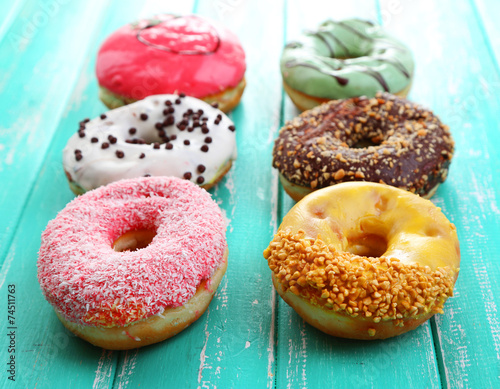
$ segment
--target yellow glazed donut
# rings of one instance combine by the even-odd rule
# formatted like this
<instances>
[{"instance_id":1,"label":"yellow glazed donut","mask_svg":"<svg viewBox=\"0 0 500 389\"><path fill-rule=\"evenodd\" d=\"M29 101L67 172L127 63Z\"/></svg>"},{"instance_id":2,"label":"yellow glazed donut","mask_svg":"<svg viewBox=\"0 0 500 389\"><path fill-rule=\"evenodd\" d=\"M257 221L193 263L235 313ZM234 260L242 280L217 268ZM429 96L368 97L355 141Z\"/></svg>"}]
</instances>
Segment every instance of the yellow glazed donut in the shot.
<instances>
[{"instance_id":1,"label":"yellow glazed donut","mask_svg":"<svg viewBox=\"0 0 500 389\"><path fill-rule=\"evenodd\" d=\"M436 313L443 313L443 304L452 293L459 272L460 250L455 226L429 201L409 192L383 184L363 182L352 182L340 184L313 192L295 205L285 217L277 233L264 253L272 272L272 280L279 294L304 320L326 333L339 337L359 339L384 339L404 333L417 327Z\"/></svg>"}]
</instances>

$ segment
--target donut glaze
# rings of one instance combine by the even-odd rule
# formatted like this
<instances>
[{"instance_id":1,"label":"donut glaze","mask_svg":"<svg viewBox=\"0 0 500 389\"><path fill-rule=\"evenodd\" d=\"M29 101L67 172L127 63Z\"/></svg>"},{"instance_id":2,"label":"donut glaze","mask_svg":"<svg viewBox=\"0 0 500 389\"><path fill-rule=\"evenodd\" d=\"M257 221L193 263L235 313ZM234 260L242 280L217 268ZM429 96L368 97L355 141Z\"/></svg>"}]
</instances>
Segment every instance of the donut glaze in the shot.
<instances>
[{"instance_id":1,"label":"donut glaze","mask_svg":"<svg viewBox=\"0 0 500 389\"><path fill-rule=\"evenodd\" d=\"M228 88L235 88L243 79L246 68L244 51L237 37L229 30L213 22L194 15L180 16L164 14L151 19L145 19L123 26L108 37L98 52L96 67L96 74L100 85L115 94L134 100L140 100L149 95L182 93L200 98L219 93Z\"/></svg>"},{"instance_id":2,"label":"donut glaze","mask_svg":"<svg viewBox=\"0 0 500 389\"><path fill-rule=\"evenodd\" d=\"M308 109L329 100L363 96L373 97L379 90L404 96L409 92L414 70L414 62L410 50L403 44L385 32L382 28L367 21L355 19L340 21L327 20L319 26L317 30L304 32L298 40L287 44L281 58L281 70L285 88L296 105L302 110Z\"/></svg>"},{"instance_id":3,"label":"donut glaze","mask_svg":"<svg viewBox=\"0 0 500 389\"><path fill-rule=\"evenodd\" d=\"M157 95L108 112L92 120L81 122L78 132L70 138L63 152L63 166L73 191L78 194L121 179L146 176L174 176L191 180L207 189L214 185L229 169L236 158L236 147L235 128L232 121L221 111L198 99L182 95Z\"/></svg>"},{"instance_id":4,"label":"donut glaze","mask_svg":"<svg viewBox=\"0 0 500 389\"><path fill-rule=\"evenodd\" d=\"M181 307L193 297L202 282L206 282L206 288L214 288L209 281L212 276L220 267L224 267L226 246L224 221L220 209L207 192L188 181L170 177L151 177L120 181L87 193L74 199L49 223L43 233L38 262L38 277L44 296L64 320L81 329L88 327L128 329L133 324L164 314L169 310ZM149 231L153 235L151 243L134 251L127 251L116 247L117 240L126 234L139 231ZM142 345L139 338L135 347Z\"/></svg>"},{"instance_id":5,"label":"donut glaze","mask_svg":"<svg viewBox=\"0 0 500 389\"><path fill-rule=\"evenodd\" d=\"M449 130L433 113L412 102L386 93L378 93L374 99L364 97L331 101L304 113L286 124L280 131L273 150L273 166L279 170L282 183L289 194L297 200L314 190L347 181L365 181L385 183L424 196L431 197L440 183L445 181L454 151L454 143Z\"/></svg>"},{"instance_id":6,"label":"donut glaze","mask_svg":"<svg viewBox=\"0 0 500 389\"><path fill-rule=\"evenodd\" d=\"M273 273L273 281L280 295L310 324L334 336L361 339L382 339L409 331L422 323L436 313L443 313L443 306L448 297L452 296L454 284L458 276L460 260L460 249L455 227L430 201L406 191L386 185L363 182L350 182L319 190L307 196L293 207L284 218L277 233L264 254Z\"/></svg>"}]
</instances>

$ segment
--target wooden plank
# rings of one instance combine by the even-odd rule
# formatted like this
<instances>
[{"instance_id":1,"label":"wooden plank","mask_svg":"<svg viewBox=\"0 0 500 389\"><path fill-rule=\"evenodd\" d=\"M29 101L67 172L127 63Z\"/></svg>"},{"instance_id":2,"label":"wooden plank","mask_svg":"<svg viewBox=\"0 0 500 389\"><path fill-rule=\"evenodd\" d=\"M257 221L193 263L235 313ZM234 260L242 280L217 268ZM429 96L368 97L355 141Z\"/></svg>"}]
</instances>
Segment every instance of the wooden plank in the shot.
<instances>
[{"instance_id":1,"label":"wooden plank","mask_svg":"<svg viewBox=\"0 0 500 389\"><path fill-rule=\"evenodd\" d=\"M222 21L240 36L248 54L247 90L242 103L232 114L238 129L239 159L230 173L212 192L228 218L229 270L207 313L187 330L169 341L139 350L120 353L104 351L79 340L64 329L42 297L36 279L36 260L40 234L48 221L72 198L61 167L60 153L80 118L99 115L105 108L98 101L93 65L98 44L113 29L136 18L162 9L188 13L193 3L151 1L143 6L114 1L107 8L92 0L83 5L64 2L52 17L12 51L8 33L22 33L24 26L42 9L39 1L17 0L10 8L0 27L0 93L4 97L0 119L0 258L4 259L0 279L0 293L6 297L9 285L16 285L17 382L11 386L3 373L0 387L96 387L278 387L440 387L498 387L500 374L499 271L497 264L499 221L498 153L500 128L496 118L499 111L498 30L493 17L498 6L491 1L405 2L382 0L379 7L371 0L353 4L311 1L288 0L286 34L290 39L304 27L311 27L329 16L323 10L332 10L332 17L339 19L351 16L384 20L387 28L413 48L418 65L411 98L432 108L451 126L458 147L448 179L433 200L457 226L462 248L462 268L454 297L446 304L445 313L410 334L386 341L360 342L327 337L302 321L284 302L275 296L262 252L292 202L279 187L271 161L272 142L280 124L280 80L278 62L284 40L281 2L273 4L224 0L201 2L195 10ZM297 113L286 97L281 119L291 119ZM1 298L0 311L7 312L6 298ZM432 335L437 346L438 366L433 352ZM2 333L8 334L5 319L0 324Z\"/></svg>"},{"instance_id":2,"label":"wooden plank","mask_svg":"<svg viewBox=\"0 0 500 389\"><path fill-rule=\"evenodd\" d=\"M497 16L500 15L500 2L493 0L471 0L471 7L476 17L487 47L491 54L495 59L495 61L497 72L500 71L500 26L497 21ZM493 85L492 87L498 92L500 85Z\"/></svg>"},{"instance_id":3,"label":"wooden plank","mask_svg":"<svg viewBox=\"0 0 500 389\"><path fill-rule=\"evenodd\" d=\"M500 109L499 94L499 75L493 58L488 48L478 19L470 16L474 12L469 1L450 2L422 1L404 5L398 17L388 26L390 30L408 42L413 49L417 60L417 71L413 86L412 98L432 108L450 127L456 142L456 151L447 182L441 186L433 200L456 225L461 244L462 258L461 269L454 297L447 302L444 315L436 317L433 326L443 387L498 387L500 368L500 324L497 317L500 291L500 270L497 264L498 240L492 238L500 233L498 218L500 212L498 206L499 184L496 178L500 164L497 151L500 144L500 129L497 118Z\"/></svg>"},{"instance_id":4,"label":"wooden plank","mask_svg":"<svg viewBox=\"0 0 500 389\"><path fill-rule=\"evenodd\" d=\"M2 263L8 247L4 242L9 242L38 172L77 76L89 45L90 32L100 22L105 3L95 0L84 3L74 3L61 4L53 14L45 13L39 2L30 0L24 6L21 14L12 24L4 38L0 43L0 94L10 98L4 103L0 120L0 180L2 187L0 194L0 212L3 216L0 220L0 263ZM26 20L33 21L33 28L28 30ZM62 34L61 31L71 31L71 34Z\"/></svg>"},{"instance_id":5,"label":"wooden plank","mask_svg":"<svg viewBox=\"0 0 500 389\"><path fill-rule=\"evenodd\" d=\"M115 0L107 6L94 27L96 34L88 34L91 40L81 58L81 64L74 64L82 70L77 81L73 83L72 92L68 102L61 101L62 107L61 120L57 125L58 118L54 118L55 136L46 154L38 177L33 186L32 193L24 208L20 222L0 274L0 292L6 297L8 285L16 285L17 309L16 320L19 324L16 356L17 368L16 383L9 386L6 374L1 375L0 387L28 387L47 388L60 387L83 388L111 388L117 374L132 374L133 370L126 368L116 369L121 353L102 350L81 340L65 330L55 315L52 308L42 297L36 276L36 262L41 233L47 224L74 196L69 189L61 164L61 153L69 137L74 133L79 121L86 117L94 117L107 110L98 99L97 82L94 75L95 55L100 44L111 31L136 18L156 12L165 6L164 2L150 1L144 4L134 3L125 6L122 1ZM190 10L193 2L173 3L167 4L174 11ZM35 129L50 136L51 132L43 127ZM0 307L6 313L6 299L2 299ZM7 333L6 322L1 321L2 333ZM91 23L82 18L81 23L91 27ZM97 18L98 14L92 14L91 18Z\"/></svg>"},{"instance_id":6,"label":"wooden plank","mask_svg":"<svg viewBox=\"0 0 500 389\"><path fill-rule=\"evenodd\" d=\"M16 0L12 2L0 2L0 15L2 15L2 20L0 20L0 41L3 39L4 35L9 29L11 25L18 16L19 12L20 13L25 0ZM14 38L13 33L7 38Z\"/></svg>"},{"instance_id":7,"label":"wooden plank","mask_svg":"<svg viewBox=\"0 0 500 389\"><path fill-rule=\"evenodd\" d=\"M237 34L246 50L247 58L247 86L241 103L231 114L237 129L238 158L228 176L211 192L224 211L229 223L227 233L229 249L229 263L226 275L207 312L187 330L162 344L127 354L129 359L120 361L120 367L133 364L134 374L129 377L118 375L115 387L120 387L127 378L129 388L151 382L151 373L168 368L168 387L228 388L245 386L254 388L273 387L274 371L274 293L266 273L267 265L261 255L276 225L276 220L270 219L276 203L276 195L269 183L271 179L271 139L279 124L281 89L280 77L276 70L282 43L282 2L268 2L262 1L250 2L220 1L215 3L206 1L198 4L197 13L221 22ZM263 20L259 26L249 25L248 20Z\"/></svg>"},{"instance_id":8,"label":"wooden plank","mask_svg":"<svg viewBox=\"0 0 500 389\"><path fill-rule=\"evenodd\" d=\"M438 369L436 362L430 326L426 324L405 335L383 341L373 341L367 342L342 339L328 336L305 323L283 300L278 299L278 360L277 387L323 387L326 381L330 387L378 387L384 383L390 387L440 388ZM329 17L335 20L339 20L356 17L377 22L381 20L388 22L393 14L393 8L389 9L384 6L378 8L376 2L364 1L363 5L347 3L336 4L334 14L328 15L318 10L327 10L331 2L314 1L306 4L298 1L288 1L287 13L287 42L303 29L311 29ZM287 96L285 100L284 119L289 120L299 113ZM282 191L282 201L280 209L280 220L295 203Z\"/></svg>"}]
</instances>

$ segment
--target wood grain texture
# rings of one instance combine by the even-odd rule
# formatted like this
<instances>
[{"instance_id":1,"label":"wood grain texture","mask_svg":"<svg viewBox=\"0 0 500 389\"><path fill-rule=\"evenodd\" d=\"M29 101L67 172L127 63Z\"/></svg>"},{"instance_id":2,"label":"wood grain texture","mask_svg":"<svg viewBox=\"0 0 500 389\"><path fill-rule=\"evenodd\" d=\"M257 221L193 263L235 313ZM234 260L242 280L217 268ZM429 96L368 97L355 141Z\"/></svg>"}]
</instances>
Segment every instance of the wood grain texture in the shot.
<instances>
[{"instance_id":1,"label":"wood grain texture","mask_svg":"<svg viewBox=\"0 0 500 389\"><path fill-rule=\"evenodd\" d=\"M62 168L61 159L62 151L67 141L77 128L79 121L86 117L94 117L107 110L97 98L98 92L94 73L95 55L100 44L108 34L120 26L136 19L138 15L147 16L161 10L164 4L156 1L142 3L130 3L126 8L122 1L114 1L103 10L99 26L95 27L95 34L86 34L85 38L91 40L87 44L87 52L82 53L80 70L75 73L71 95L59 101L61 114L53 123L58 124L54 130L39 128L47 137L54 135L53 139L46 140L50 148L43 152L42 166L37 167L34 160L27 157L14 166L31 163L39 172L32 183L25 183L33 190L22 210L22 215L3 267L0 279L0 293L5 297L8 284L16 284L18 313L16 317L19 324L17 357L18 371L16 384L9 382L6 375L1 376L0 387L70 388L111 388L116 380L122 388L133 370L133 359L126 354L99 349L75 337L65 329L56 317L50 305L43 299L36 277L36 263L41 233L47 224L74 196L70 190ZM169 8L173 11L187 13L192 9L193 3L185 2L176 6L173 2ZM6 322L1 321L2 333L7 333ZM0 305L2 312L6 311L5 298ZM118 360L125 360L127 364L121 364L117 370ZM82 19L83 24L91 22ZM2 184L5 177L2 170Z\"/></svg>"},{"instance_id":2,"label":"wood grain texture","mask_svg":"<svg viewBox=\"0 0 500 389\"><path fill-rule=\"evenodd\" d=\"M407 42L413 48L417 62L417 71L410 98L431 108L449 125L456 142L456 151L448 179L439 189L433 200L456 225L461 245L462 256L461 269L454 296L445 306L445 314L436 317L433 324L434 334L441 371L441 379L444 387L498 387L500 370L499 347L499 323L498 318L500 269L497 264L499 241L490 239L499 233L498 183L495 179L500 165L497 151L500 129L496 118L500 108L498 96L499 75L484 39L479 23L469 2L440 2L424 1L403 5L398 18L394 18L387 28ZM419 28L419 35L412 33Z\"/></svg>"},{"instance_id":3,"label":"wood grain texture","mask_svg":"<svg viewBox=\"0 0 500 389\"><path fill-rule=\"evenodd\" d=\"M93 0L85 3L56 4L53 11L48 12L38 1L27 1L23 6L18 18L13 22L0 44L0 94L14 99L3 111L0 120L0 169L2 180L2 191L0 191L0 212L3 216L0 220L0 263L2 263L15 228L49 145L67 100L81 69L92 33L99 30L106 3ZM73 34L60 34L66 30L71 30ZM47 45L46 41L54 44Z\"/></svg>"},{"instance_id":4,"label":"wood grain texture","mask_svg":"<svg viewBox=\"0 0 500 389\"><path fill-rule=\"evenodd\" d=\"M494 57L497 72L500 72L500 26L498 23L497 17L500 13L500 2L493 0L470 0L471 6L471 10L477 20L480 29L488 50L493 58ZM497 91L499 88L497 84Z\"/></svg>"},{"instance_id":5,"label":"wood grain texture","mask_svg":"<svg viewBox=\"0 0 500 389\"><path fill-rule=\"evenodd\" d=\"M11 388L285 388L349 387L468 388L500 388L500 322L498 316L500 300L499 235L500 162L497 151L500 144L500 126L497 118L500 111L500 33L496 18L500 7L494 0L424 1L382 0L360 0L352 2L318 0L300 1L197 0L183 2L155 0L140 2L112 0L83 2L18 0L0 3L0 98L1 102L0 131L0 313L5 316L8 285L16 284L17 382L10 383L4 370L0 376L0 387ZM197 13L222 22L239 36L247 54L247 87L241 104L231 115L237 127L238 159L230 172L211 193L222 208L228 224L229 268L207 312L196 322L174 338L146 348L124 352L112 352L96 348L67 332L42 296L36 277L36 262L41 233L48 222L73 198L61 167L61 151L83 117L95 117L107 109L97 100L97 85L94 74L95 54L100 43L111 31L128 22L160 12ZM386 341L360 342L329 337L307 324L276 295L270 281L270 272L262 254L281 220L293 203L278 183L276 171L271 168L271 149L279 127L298 113L282 91L278 60L285 42L327 18L340 19L356 17L382 22L386 29L413 48L417 65L410 99L432 108L451 129L456 142L456 152L447 182L441 186L433 200L457 227L462 249L462 264L455 295L445 304L445 312L413 332ZM6 318L0 320L2 338L1 362L7 361Z\"/></svg>"}]
</instances>

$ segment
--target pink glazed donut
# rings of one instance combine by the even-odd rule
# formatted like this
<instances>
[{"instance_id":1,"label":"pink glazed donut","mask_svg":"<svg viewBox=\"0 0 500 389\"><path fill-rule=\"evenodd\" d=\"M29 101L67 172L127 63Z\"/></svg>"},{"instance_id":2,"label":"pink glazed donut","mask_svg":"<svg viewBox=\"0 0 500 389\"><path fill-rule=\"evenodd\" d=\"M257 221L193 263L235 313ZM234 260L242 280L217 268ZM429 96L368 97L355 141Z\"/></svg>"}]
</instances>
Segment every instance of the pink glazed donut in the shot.
<instances>
[{"instance_id":1,"label":"pink glazed donut","mask_svg":"<svg viewBox=\"0 0 500 389\"><path fill-rule=\"evenodd\" d=\"M151 95L184 93L202 100L210 104L217 103L222 111L227 112L233 109L239 102L246 84L244 75L246 70L245 53L237 36L219 23L194 15L181 16L168 14L162 14L126 25L111 34L103 43L98 53L96 63L96 73L100 88L99 95L104 104L111 109L137 101Z\"/></svg>"},{"instance_id":2,"label":"pink glazed donut","mask_svg":"<svg viewBox=\"0 0 500 389\"><path fill-rule=\"evenodd\" d=\"M220 210L208 192L188 181L172 177L150 177L119 181L86 193L70 202L48 225L43 233L38 262L38 279L45 297L54 308L58 317L67 328L78 336L97 346L115 350L136 348L158 342L177 334L201 316L209 304L225 272L227 265L227 246L225 238L225 224Z\"/></svg>"}]
</instances>

